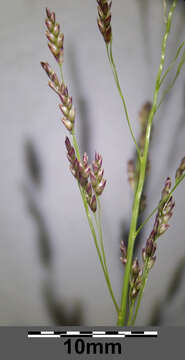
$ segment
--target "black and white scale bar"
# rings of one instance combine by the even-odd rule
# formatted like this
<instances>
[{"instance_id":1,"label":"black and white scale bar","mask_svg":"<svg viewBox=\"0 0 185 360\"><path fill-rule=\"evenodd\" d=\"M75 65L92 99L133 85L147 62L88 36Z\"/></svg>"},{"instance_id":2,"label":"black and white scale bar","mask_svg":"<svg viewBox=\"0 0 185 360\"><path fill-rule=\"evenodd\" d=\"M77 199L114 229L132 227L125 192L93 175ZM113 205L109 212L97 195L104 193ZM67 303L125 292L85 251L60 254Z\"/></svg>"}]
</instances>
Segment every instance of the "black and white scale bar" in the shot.
<instances>
[{"instance_id":1,"label":"black and white scale bar","mask_svg":"<svg viewBox=\"0 0 185 360\"><path fill-rule=\"evenodd\" d=\"M72 337L79 338L77 337L103 338L115 338L136 337L157 337L159 332L155 331L28 331L28 338L57 338L68 337Z\"/></svg>"}]
</instances>

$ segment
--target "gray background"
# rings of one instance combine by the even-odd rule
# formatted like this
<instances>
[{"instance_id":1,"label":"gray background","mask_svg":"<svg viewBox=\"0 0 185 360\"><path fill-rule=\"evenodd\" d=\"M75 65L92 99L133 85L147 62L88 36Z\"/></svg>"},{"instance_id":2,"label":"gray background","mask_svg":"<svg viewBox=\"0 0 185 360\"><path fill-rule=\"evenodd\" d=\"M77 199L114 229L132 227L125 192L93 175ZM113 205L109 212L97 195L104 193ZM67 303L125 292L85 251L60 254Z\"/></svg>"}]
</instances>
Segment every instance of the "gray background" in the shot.
<instances>
[{"instance_id":1,"label":"gray background","mask_svg":"<svg viewBox=\"0 0 185 360\"><path fill-rule=\"evenodd\" d=\"M117 298L120 299L123 270L119 260L119 245L122 223L129 221L132 195L127 180L127 162L133 155L134 148L106 56L105 47L96 25L96 1L89 0L67 1L18 0L14 1L8 0L1 5L0 23L1 53L1 98L0 157L1 168L0 187L0 239L1 243L0 260L0 325L46 325L55 323L51 308L51 304L46 295L48 289L68 320L72 315L82 312L81 323L87 325L114 325L116 320L90 234L80 199L78 188L68 168L64 146L66 132L60 121L61 114L58 108L58 100L47 85L47 79L39 64L41 60L48 61L52 66L56 65L48 50L44 32L45 7L47 6L56 12L58 21L65 35L65 51L64 74L77 111L76 128L82 151L88 151L91 160L95 149L102 154L107 186L102 198L104 234L106 249L113 287ZM162 0L118 0L113 2L112 17L114 40L113 45L116 62L134 130L137 135L139 128L138 113L142 104L147 100L152 100L155 78L159 62L161 41L164 28L162 13ZM185 155L185 119L184 68L181 77L156 117L152 150L152 166L148 189L148 207L145 216L151 211L158 201L165 178L169 175L173 176L181 158ZM158 299L164 296L170 279L178 262L185 253L185 224L184 219L185 203L184 199L185 183L175 193L176 207L170 229L159 241L156 264L150 276L137 323L143 325L149 321L152 309ZM168 62L174 56L178 44L184 39L185 27L184 23L185 15L183 2L179 2L174 18L172 32L168 45ZM165 306L163 324L185 324L184 312L185 302L184 282L173 302ZM38 225L27 207L30 197L44 219L47 229L52 256L43 260L39 246ZM29 175L25 159L28 142L33 144L42 167L42 179L41 186L35 185ZM142 239L144 243L152 225L152 221L146 228L146 232Z\"/></svg>"}]
</instances>

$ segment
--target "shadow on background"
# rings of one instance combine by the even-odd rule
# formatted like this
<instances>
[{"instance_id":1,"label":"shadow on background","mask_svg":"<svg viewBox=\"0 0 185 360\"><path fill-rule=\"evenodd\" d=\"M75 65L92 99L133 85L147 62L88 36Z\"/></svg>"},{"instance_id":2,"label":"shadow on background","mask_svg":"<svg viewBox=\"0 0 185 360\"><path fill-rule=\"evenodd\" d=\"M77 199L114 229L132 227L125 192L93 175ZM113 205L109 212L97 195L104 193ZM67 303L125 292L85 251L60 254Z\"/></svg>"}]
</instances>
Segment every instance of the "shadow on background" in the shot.
<instances>
[{"instance_id":1,"label":"shadow on background","mask_svg":"<svg viewBox=\"0 0 185 360\"><path fill-rule=\"evenodd\" d=\"M76 58L77 48L75 48L75 44L71 42L68 46L67 51L67 55L66 55L70 69L70 72L71 78L73 82L74 88L74 92L76 95L75 101L76 105L74 106L79 110L77 111L78 117L78 123L80 124L79 129L80 148L82 155L85 151L88 154L90 162L91 160L91 153L92 137L90 115L90 111L88 105L88 101L82 89L82 79L80 75L81 73L80 68L79 70L77 60Z\"/></svg>"},{"instance_id":2,"label":"shadow on background","mask_svg":"<svg viewBox=\"0 0 185 360\"><path fill-rule=\"evenodd\" d=\"M30 186L27 184L23 184L23 189L26 200L29 213L32 217L36 226L38 235L37 238L38 246L38 250L40 261L44 268L47 275L46 280L43 286L42 292L48 312L55 325L83 325L83 313L81 304L77 302L72 313L67 312L65 303L57 298L55 295L55 293L51 279L52 267L54 260L53 256L52 241L43 215L38 204L38 192L42 185L43 176L43 172L41 168L41 163L33 143L30 139L25 142L25 159L27 171L29 178L30 182Z\"/></svg>"},{"instance_id":3,"label":"shadow on background","mask_svg":"<svg viewBox=\"0 0 185 360\"><path fill-rule=\"evenodd\" d=\"M169 282L167 290L165 295L164 298L159 299L151 310L151 316L149 320L148 325L155 326L162 326L165 320L165 313L166 311L169 307L174 302L175 298L182 289L184 282L183 278L185 271L185 256L183 256L177 265L173 275ZM179 314L184 314L184 304L179 307L180 308L176 311L176 315L178 311Z\"/></svg>"}]
</instances>

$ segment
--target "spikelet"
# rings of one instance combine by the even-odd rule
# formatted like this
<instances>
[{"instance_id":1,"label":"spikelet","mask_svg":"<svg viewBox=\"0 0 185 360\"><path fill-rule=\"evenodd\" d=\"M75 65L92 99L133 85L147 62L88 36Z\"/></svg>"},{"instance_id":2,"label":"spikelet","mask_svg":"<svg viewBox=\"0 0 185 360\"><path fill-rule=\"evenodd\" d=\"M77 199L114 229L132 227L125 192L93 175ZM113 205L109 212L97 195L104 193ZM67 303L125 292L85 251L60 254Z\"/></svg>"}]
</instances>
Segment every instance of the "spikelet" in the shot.
<instances>
[{"instance_id":1,"label":"spikelet","mask_svg":"<svg viewBox=\"0 0 185 360\"><path fill-rule=\"evenodd\" d=\"M99 17L98 17L97 21L99 29L104 39L107 44L111 41L112 34L111 23L111 8L112 2L108 2L107 0L97 0L98 6L97 5L98 13Z\"/></svg>"},{"instance_id":2,"label":"spikelet","mask_svg":"<svg viewBox=\"0 0 185 360\"><path fill-rule=\"evenodd\" d=\"M47 28L46 35L47 38L49 42L48 41L48 46L51 52L55 58L57 62L61 65L63 62L63 55L64 49L63 51L64 36L62 32L60 32L60 26L56 21L55 13L50 11L47 7L46 9L46 17L47 15L45 22Z\"/></svg>"}]
</instances>

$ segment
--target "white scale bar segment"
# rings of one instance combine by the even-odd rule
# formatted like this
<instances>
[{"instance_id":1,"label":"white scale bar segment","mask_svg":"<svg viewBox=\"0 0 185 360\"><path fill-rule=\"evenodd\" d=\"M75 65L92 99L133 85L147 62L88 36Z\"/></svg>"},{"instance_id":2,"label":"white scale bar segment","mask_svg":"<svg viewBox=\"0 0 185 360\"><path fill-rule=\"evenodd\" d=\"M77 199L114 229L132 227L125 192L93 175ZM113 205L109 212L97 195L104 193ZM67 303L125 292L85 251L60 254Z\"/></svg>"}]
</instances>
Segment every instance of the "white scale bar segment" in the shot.
<instances>
[{"instance_id":1,"label":"white scale bar segment","mask_svg":"<svg viewBox=\"0 0 185 360\"><path fill-rule=\"evenodd\" d=\"M66 335L80 335L80 331L68 331L67 330Z\"/></svg>"},{"instance_id":2,"label":"white scale bar segment","mask_svg":"<svg viewBox=\"0 0 185 360\"><path fill-rule=\"evenodd\" d=\"M60 338L60 335L58 335L52 334L54 335L50 334L52 335L39 334L33 335L35 334L30 334L29 333L28 338Z\"/></svg>"},{"instance_id":3,"label":"white scale bar segment","mask_svg":"<svg viewBox=\"0 0 185 360\"><path fill-rule=\"evenodd\" d=\"M124 335L113 334L111 335L112 334L105 335L107 334L101 335L102 334L96 335L93 334L93 338L123 338L126 336Z\"/></svg>"}]
</instances>

